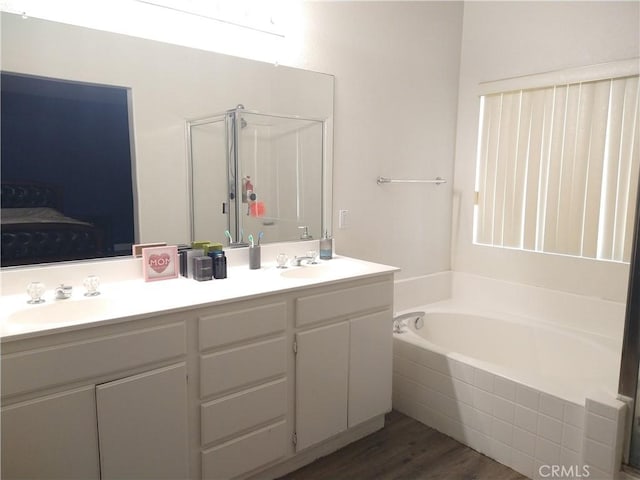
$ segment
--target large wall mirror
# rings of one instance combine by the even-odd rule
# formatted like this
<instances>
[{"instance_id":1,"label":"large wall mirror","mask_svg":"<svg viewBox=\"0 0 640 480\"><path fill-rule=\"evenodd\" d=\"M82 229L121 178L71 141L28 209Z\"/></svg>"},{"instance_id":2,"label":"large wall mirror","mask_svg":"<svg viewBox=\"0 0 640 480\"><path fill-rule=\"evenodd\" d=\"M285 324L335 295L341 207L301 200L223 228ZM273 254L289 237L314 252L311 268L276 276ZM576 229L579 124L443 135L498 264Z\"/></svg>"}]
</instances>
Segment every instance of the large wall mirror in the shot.
<instances>
[{"instance_id":1,"label":"large wall mirror","mask_svg":"<svg viewBox=\"0 0 640 480\"><path fill-rule=\"evenodd\" d=\"M188 243L195 239L225 242L224 229L255 234L264 230L263 242L295 240L301 236L297 226L308 225L315 239L326 229L330 230L331 212L332 137L334 80L333 76L122 35L10 14L1 13L1 70L11 75L38 80L51 80L89 87L103 87L125 92L130 136L130 191L114 185L105 196L126 196L133 209L133 241L141 243L163 241L172 244ZM215 217L226 207L231 210L227 189L218 200L217 188L230 189L228 164L225 156L217 153L228 151L229 145L224 123L202 122L235 110L238 105L246 107L238 123L238 167L235 173L235 194L239 196L236 227L224 222L217 224ZM112 251L103 248L104 256L114 255L113 249L126 253L129 240L110 240ZM104 166L118 163L103 150L94 157ZM94 192L89 179L74 179L73 183ZM246 202L242 202L247 185L255 192ZM76 169L71 163L57 169L64 176L64 169ZM197 166L190 164L195 152L198 156ZM90 218L80 218L81 222L92 223ZM30 182L26 177L11 180ZM198 168L201 175L191 176Z\"/></svg>"}]
</instances>

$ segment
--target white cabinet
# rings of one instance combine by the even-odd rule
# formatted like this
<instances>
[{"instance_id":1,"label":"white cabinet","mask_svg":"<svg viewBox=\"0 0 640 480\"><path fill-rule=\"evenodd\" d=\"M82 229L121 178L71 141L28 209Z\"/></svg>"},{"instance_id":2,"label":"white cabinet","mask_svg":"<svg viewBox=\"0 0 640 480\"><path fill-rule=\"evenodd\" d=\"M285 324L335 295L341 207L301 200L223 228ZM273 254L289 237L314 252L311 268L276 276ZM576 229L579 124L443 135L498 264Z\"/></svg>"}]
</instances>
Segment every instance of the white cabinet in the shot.
<instances>
[{"instance_id":1,"label":"white cabinet","mask_svg":"<svg viewBox=\"0 0 640 480\"><path fill-rule=\"evenodd\" d=\"M349 341L349 323L344 322L296 334L297 351L296 364L296 430L297 438L296 449L301 450L343 431L347 429L347 412Z\"/></svg>"},{"instance_id":2,"label":"white cabinet","mask_svg":"<svg viewBox=\"0 0 640 480\"><path fill-rule=\"evenodd\" d=\"M392 406L392 337L390 324L392 316L391 310L385 310L350 320L349 377L348 414L348 424L350 428L383 413L389 412Z\"/></svg>"},{"instance_id":3,"label":"white cabinet","mask_svg":"<svg viewBox=\"0 0 640 480\"><path fill-rule=\"evenodd\" d=\"M287 357L290 350L286 341L287 321L287 303L271 299L266 302L261 300L238 306L202 312L199 318L200 380L200 417L202 478L219 480L242 476L283 459L290 450L291 436L287 420L288 406L288 366Z\"/></svg>"},{"instance_id":4,"label":"white cabinet","mask_svg":"<svg viewBox=\"0 0 640 480\"><path fill-rule=\"evenodd\" d=\"M298 298L296 324L299 328L296 334L296 421L297 451L319 443L344 431L391 410L392 348L392 311L393 285L391 281L371 283L338 290L328 290ZM324 326L315 327L318 323Z\"/></svg>"},{"instance_id":5,"label":"white cabinet","mask_svg":"<svg viewBox=\"0 0 640 480\"><path fill-rule=\"evenodd\" d=\"M95 390L93 386L89 386L18 403L2 408L2 479L50 479L100 479L97 425L95 403Z\"/></svg>"},{"instance_id":6,"label":"white cabinet","mask_svg":"<svg viewBox=\"0 0 640 480\"><path fill-rule=\"evenodd\" d=\"M288 289L278 293L200 308L57 332L3 342L0 363L2 478L75 479L224 479L279 476L382 426L382 415L391 409L392 327L393 283L391 273L330 284Z\"/></svg>"},{"instance_id":7,"label":"white cabinet","mask_svg":"<svg viewBox=\"0 0 640 480\"><path fill-rule=\"evenodd\" d=\"M96 386L96 397L100 451L101 479L135 478L140 479L183 479L188 477L187 411L186 368L184 363L170 366Z\"/></svg>"},{"instance_id":8,"label":"white cabinet","mask_svg":"<svg viewBox=\"0 0 640 480\"><path fill-rule=\"evenodd\" d=\"M3 344L2 360L2 405L1 414L2 436L2 478L58 479L157 478L185 478L189 476L187 453L187 395L185 362L175 363L186 354L185 324L174 319L158 317L156 321L137 324L85 329L75 332ZM155 367L172 362L171 366Z\"/></svg>"}]
</instances>

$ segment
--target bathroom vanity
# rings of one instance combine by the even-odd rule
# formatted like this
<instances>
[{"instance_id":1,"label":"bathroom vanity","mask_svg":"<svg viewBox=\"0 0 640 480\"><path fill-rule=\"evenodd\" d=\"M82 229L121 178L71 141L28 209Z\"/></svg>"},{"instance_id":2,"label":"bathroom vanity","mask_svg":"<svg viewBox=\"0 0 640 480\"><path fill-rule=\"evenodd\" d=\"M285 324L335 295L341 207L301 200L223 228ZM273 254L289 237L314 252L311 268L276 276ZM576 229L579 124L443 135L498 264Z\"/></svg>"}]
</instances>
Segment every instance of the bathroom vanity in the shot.
<instances>
[{"instance_id":1,"label":"bathroom vanity","mask_svg":"<svg viewBox=\"0 0 640 480\"><path fill-rule=\"evenodd\" d=\"M2 297L2 478L205 478L209 479L258 477L267 478L284 474L384 426L384 414L391 409L393 280L395 268L339 257L324 264L279 270L272 266L255 271L232 267L228 279L201 283L184 279L150 283L133 281L104 286L102 296L27 306L25 296Z\"/></svg>"}]
</instances>

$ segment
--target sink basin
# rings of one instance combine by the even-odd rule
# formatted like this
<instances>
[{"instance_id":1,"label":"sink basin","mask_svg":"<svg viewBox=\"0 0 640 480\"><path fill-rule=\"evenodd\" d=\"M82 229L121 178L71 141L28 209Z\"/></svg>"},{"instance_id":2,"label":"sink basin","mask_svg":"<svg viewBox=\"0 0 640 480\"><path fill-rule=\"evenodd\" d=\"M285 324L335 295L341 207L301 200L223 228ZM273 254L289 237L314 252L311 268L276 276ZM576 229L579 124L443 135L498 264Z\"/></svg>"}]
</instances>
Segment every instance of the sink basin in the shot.
<instances>
[{"instance_id":1,"label":"sink basin","mask_svg":"<svg viewBox=\"0 0 640 480\"><path fill-rule=\"evenodd\" d=\"M338 259L316 265L303 265L299 267L294 267L281 271L280 275L285 278L298 279L337 279L360 274L365 273L366 270L359 264L341 259Z\"/></svg>"},{"instance_id":2,"label":"sink basin","mask_svg":"<svg viewBox=\"0 0 640 480\"><path fill-rule=\"evenodd\" d=\"M312 279L324 277L336 271L336 268L329 265L307 265L309 266L294 267L290 269L284 270L279 274L285 278L306 279Z\"/></svg>"},{"instance_id":3,"label":"sink basin","mask_svg":"<svg viewBox=\"0 0 640 480\"><path fill-rule=\"evenodd\" d=\"M104 313L114 306L113 302L107 298L102 297L84 298L76 299L58 300L38 305L27 305L25 302L25 308L13 313L8 316L7 320L12 323L27 324L51 324L65 322L75 322L95 317Z\"/></svg>"}]
</instances>

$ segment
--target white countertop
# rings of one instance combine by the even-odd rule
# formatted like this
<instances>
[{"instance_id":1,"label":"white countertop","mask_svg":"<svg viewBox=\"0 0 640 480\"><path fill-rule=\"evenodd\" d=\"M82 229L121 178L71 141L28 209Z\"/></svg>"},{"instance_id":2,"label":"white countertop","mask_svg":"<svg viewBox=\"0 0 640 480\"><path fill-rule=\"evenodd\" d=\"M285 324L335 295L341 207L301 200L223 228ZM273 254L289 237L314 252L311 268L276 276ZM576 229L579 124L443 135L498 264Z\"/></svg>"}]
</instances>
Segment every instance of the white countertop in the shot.
<instances>
[{"instance_id":1,"label":"white countertop","mask_svg":"<svg viewBox=\"0 0 640 480\"><path fill-rule=\"evenodd\" d=\"M336 255L332 260L322 261L315 265L279 269L272 263L263 264L261 269L251 270L245 265L228 268L228 278L201 282L182 277L168 280L149 282L139 279L101 284L100 289L101 295L94 297L83 297L84 288L76 284L71 298L57 301L51 288L44 295L45 303L34 305L27 304L27 293L0 296L0 337L3 342L82 328L90 324L115 323L153 315L209 306L307 287L317 286L398 271L398 268Z\"/></svg>"}]
</instances>

